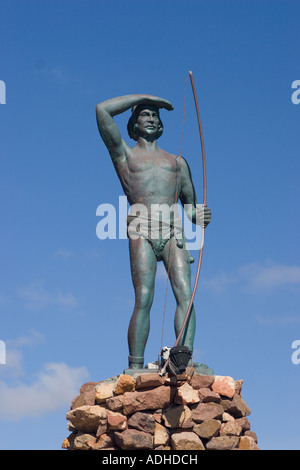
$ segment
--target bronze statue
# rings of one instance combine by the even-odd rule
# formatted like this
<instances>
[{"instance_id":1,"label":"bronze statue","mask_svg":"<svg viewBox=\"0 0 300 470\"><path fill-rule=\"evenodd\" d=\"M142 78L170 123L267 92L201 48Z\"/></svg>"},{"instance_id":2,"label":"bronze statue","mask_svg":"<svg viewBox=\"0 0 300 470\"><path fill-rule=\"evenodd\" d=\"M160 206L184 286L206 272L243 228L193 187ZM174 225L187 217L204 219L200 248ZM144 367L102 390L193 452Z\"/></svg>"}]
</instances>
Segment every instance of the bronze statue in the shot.
<instances>
[{"instance_id":1,"label":"bronze statue","mask_svg":"<svg viewBox=\"0 0 300 470\"><path fill-rule=\"evenodd\" d=\"M159 215L163 207L171 207L180 200L190 221L206 227L211 219L211 212L209 208L197 205L195 192L189 167L184 158L170 154L158 147L157 140L162 134L163 128L159 110L163 108L169 111L173 110L172 104L167 100L151 95L134 94L113 98L98 104L96 108L97 122L100 134L108 150L126 196L131 207L146 207L146 216L135 211L129 213L128 224L130 258L132 279L135 293L135 304L128 331L129 357L129 369L139 369L143 367L144 359L144 352L150 328L150 311L153 300L157 262L162 261L166 267L177 304L175 316L175 333L177 337L182 325L191 297L191 271L190 264L193 260L186 246L184 235L179 227L176 211L172 212L171 221L166 223ZM132 113L127 126L129 137L136 141L136 145L132 148L123 140L113 117L130 109ZM186 345L192 353L195 333L195 311L193 306L180 343ZM139 229L133 224L139 214ZM153 207L159 208L153 217ZM140 236L134 236L138 231Z\"/></svg>"}]
</instances>

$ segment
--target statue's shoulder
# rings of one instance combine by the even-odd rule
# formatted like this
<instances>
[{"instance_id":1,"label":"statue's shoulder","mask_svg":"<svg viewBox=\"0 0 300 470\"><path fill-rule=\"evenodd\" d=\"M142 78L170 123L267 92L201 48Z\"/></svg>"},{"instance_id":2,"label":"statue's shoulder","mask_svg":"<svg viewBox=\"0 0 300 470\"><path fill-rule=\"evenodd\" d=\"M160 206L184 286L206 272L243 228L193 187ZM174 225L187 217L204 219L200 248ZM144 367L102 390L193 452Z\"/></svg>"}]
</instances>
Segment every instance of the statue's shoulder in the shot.
<instances>
[{"instance_id":1,"label":"statue's shoulder","mask_svg":"<svg viewBox=\"0 0 300 470\"><path fill-rule=\"evenodd\" d=\"M179 158L180 163L185 169L189 169L189 165L187 161L183 156L179 156L178 158Z\"/></svg>"},{"instance_id":2,"label":"statue's shoulder","mask_svg":"<svg viewBox=\"0 0 300 470\"><path fill-rule=\"evenodd\" d=\"M160 153L163 154L163 155L171 160L174 160L175 163L175 161L180 159L180 156L175 154L173 154L162 149L159 149Z\"/></svg>"},{"instance_id":3,"label":"statue's shoulder","mask_svg":"<svg viewBox=\"0 0 300 470\"><path fill-rule=\"evenodd\" d=\"M189 165L187 161L183 156L179 156L178 159L178 164L180 168L180 173L182 178L185 180L188 178L191 178L191 170Z\"/></svg>"}]
</instances>

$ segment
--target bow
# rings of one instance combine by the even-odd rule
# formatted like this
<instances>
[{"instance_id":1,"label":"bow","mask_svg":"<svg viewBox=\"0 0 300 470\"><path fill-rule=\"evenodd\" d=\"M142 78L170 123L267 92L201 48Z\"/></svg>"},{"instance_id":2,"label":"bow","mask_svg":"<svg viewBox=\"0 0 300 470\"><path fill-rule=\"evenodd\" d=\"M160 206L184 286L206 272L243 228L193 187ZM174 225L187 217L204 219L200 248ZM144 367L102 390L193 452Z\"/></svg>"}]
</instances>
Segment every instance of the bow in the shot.
<instances>
[{"instance_id":1,"label":"bow","mask_svg":"<svg viewBox=\"0 0 300 470\"><path fill-rule=\"evenodd\" d=\"M197 97L194 83L193 76L191 71L189 71L189 76L192 88L196 110L199 130L201 145L202 156L203 178L203 204L206 205L207 192L206 175L206 164L204 143L202 127L199 109ZM186 315L181 329L174 346L177 346L180 340L184 330L189 317L194 300L198 284L201 267L203 254L204 238L205 229L203 227L201 235L200 251L197 269L196 276L192 293L190 301Z\"/></svg>"},{"instance_id":2,"label":"bow","mask_svg":"<svg viewBox=\"0 0 300 470\"><path fill-rule=\"evenodd\" d=\"M198 123L200 137L202 156L203 180L203 204L206 205L207 192L206 175L206 164L204 142L202 127L199 109L197 97L192 73L193 72L189 71L189 76L193 93L196 111ZM204 238L205 229L203 227L201 235L200 251L198 263L194 285L191 297L188 308L186 313L185 318L180 331L175 342L174 347L177 346L185 329L187 322L189 318L192 307L194 300L197 288L200 274L201 267L203 254ZM162 370L161 375L165 372L167 367L169 363L169 358L168 358Z\"/></svg>"}]
</instances>

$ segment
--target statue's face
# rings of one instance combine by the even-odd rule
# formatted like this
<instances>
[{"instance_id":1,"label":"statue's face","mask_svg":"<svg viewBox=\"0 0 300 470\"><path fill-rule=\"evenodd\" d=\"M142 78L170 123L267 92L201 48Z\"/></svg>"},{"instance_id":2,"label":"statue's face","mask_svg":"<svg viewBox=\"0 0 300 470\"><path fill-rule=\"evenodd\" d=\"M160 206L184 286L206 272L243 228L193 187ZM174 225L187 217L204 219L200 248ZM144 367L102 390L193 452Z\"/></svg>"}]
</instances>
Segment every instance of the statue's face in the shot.
<instances>
[{"instance_id":1,"label":"statue's face","mask_svg":"<svg viewBox=\"0 0 300 470\"><path fill-rule=\"evenodd\" d=\"M140 112L136 122L136 129L137 133L141 136L148 137L156 136L159 128L160 120L158 112L156 108L149 106L149 107L142 109Z\"/></svg>"}]
</instances>

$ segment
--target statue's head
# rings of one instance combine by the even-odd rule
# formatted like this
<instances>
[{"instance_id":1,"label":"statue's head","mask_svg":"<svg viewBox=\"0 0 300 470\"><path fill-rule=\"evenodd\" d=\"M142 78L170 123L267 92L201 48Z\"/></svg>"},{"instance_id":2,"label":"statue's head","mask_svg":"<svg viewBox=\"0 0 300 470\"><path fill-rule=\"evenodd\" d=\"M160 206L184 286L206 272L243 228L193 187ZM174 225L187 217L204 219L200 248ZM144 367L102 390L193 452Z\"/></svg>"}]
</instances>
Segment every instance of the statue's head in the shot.
<instances>
[{"instance_id":1,"label":"statue's head","mask_svg":"<svg viewBox=\"0 0 300 470\"><path fill-rule=\"evenodd\" d=\"M152 105L142 104L144 105L139 105L132 108L132 114L128 122L127 127L129 137L136 141L138 140L139 135L139 131L137 122L138 118L142 111L147 110L155 111L157 113L159 121L158 124L158 128L155 137L156 140L162 135L163 131L163 125L159 115L159 109L156 107Z\"/></svg>"}]
</instances>

